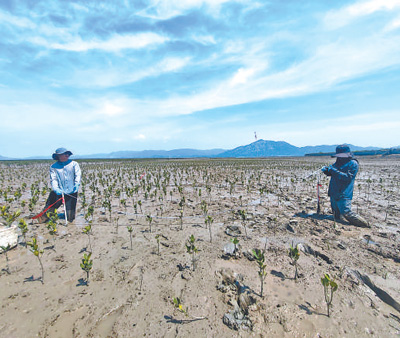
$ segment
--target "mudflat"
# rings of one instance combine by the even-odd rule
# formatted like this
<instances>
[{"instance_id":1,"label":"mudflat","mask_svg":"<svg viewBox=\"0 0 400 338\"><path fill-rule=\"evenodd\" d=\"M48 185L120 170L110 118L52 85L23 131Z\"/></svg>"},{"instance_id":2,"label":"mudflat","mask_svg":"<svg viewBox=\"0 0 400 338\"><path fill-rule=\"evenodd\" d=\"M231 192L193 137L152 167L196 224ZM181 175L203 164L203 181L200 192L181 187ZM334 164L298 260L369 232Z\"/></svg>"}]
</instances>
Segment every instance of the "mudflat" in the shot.
<instances>
[{"instance_id":1,"label":"mudflat","mask_svg":"<svg viewBox=\"0 0 400 338\"><path fill-rule=\"evenodd\" d=\"M66 225L63 219L56 221L57 233L52 235L47 224L39 224L28 216L41 212L49 191L48 169L51 162L0 162L0 206L7 206L9 214L21 209L22 215L14 223L14 227L22 217L28 225L27 242L37 238L43 270L20 232L18 245L0 256L0 332L3 337L301 337L398 337L400 333L400 157L359 157L360 171L356 179L353 209L369 221L371 228L361 228L333 221L327 194L329 178L318 174L318 168L333 162L332 158L320 157L250 159L149 160L80 161L83 177L76 220ZM328 309L321 280L327 274L338 285ZM261 273L253 252L257 248L264 254L264 269ZM81 267L82 259L91 252L92 267L88 274ZM317 214L317 181L320 185L320 213ZM296 262L289 254L290 246L300 254ZM328 288L328 301L332 294ZM83 233L90 226L91 232Z\"/></svg>"}]
</instances>

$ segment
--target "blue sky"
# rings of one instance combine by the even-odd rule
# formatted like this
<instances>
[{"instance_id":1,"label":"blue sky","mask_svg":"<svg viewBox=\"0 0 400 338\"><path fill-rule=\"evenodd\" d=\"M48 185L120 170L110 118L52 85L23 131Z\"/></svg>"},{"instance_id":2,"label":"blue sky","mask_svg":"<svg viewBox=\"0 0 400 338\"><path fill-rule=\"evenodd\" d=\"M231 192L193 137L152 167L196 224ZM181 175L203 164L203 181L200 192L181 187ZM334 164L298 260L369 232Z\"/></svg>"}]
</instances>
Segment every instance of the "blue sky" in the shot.
<instances>
[{"instance_id":1,"label":"blue sky","mask_svg":"<svg viewBox=\"0 0 400 338\"><path fill-rule=\"evenodd\" d=\"M125 150L193 148L202 149L221 148L230 149L253 142L255 131L259 139L289 142L295 146L347 143L363 146L400 146L400 0L334 1L319 0L309 1L287 0L283 1L227 0L56 1L2 0L0 4L0 156L23 157L51 154L56 148L63 146L80 155Z\"/></svg>"}]
</instances>

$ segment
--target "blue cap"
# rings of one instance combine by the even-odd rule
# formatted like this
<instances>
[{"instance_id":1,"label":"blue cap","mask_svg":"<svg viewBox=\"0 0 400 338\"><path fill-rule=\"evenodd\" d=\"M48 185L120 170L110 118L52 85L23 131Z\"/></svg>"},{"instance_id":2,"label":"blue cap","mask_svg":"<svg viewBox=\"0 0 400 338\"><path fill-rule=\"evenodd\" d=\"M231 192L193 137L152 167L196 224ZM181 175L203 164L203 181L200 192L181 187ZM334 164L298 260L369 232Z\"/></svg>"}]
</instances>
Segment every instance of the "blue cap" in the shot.
<instances>
[{"instance_id":1,"label":"blue cap","mask_svg":"<svg viewBox=\"0 0 400 338\"><path fill-rule=\"evenodd\" d=\"M54 160L58 160L58 155L67 154L70 156L71 154L72 156L72 152L68 150L65 148L62 147L57 149L56 150L53 154L52 157Z\"/></svg>"}]
</instances>

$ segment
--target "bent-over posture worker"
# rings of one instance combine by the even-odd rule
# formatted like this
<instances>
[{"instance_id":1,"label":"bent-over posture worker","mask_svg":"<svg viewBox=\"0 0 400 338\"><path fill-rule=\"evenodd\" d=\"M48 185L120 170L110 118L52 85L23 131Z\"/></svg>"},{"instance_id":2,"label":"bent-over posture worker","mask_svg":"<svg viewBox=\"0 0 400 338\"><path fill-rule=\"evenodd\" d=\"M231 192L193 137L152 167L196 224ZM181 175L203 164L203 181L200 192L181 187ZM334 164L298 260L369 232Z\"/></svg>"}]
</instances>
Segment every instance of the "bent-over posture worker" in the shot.
<instances>
[{"instance_id":1,"label":"bent-over posture worker","mask_svg":"<svg viewBox=\"0 0 400 338\"><path fill-rule=\"evenodd\" d=\"M53 212L62 204L62 200L59 200L64 193L65 204L67 214L66 216L68 221L71 222L75 219L76 208L78 192L81 180L81 170L79 164L75 161L70 160L69 158L73 153L65 148L59 148L53 153L52 158L57 161L50 168L50 181L52 190L50 193L46 203L45 209L54 204L47 212ZM37 219L40 223L45 222L48 218L45 212L45 214Z\"/></svg>"},{"instance_id":2,"label":"bent-over posture worker","mask_svg":"<svg viewBox=\"0 0 400 338\"><path fill-rule=\"evenodd\" d=\"M336 162L332 165L325 167L321 169L324 174L331 177L329 185L328 194L330 197L331 206L334 218L336 221L340 221L341 215L352 225L363 227L370 227L367 221L351 210L351 204L353 196L354 183L359 167L358 161L354 157L350 150L349 146L345 145L340 145L336 147L336 154L332 156L336 158Z\"/></svg>"}]
</instances>

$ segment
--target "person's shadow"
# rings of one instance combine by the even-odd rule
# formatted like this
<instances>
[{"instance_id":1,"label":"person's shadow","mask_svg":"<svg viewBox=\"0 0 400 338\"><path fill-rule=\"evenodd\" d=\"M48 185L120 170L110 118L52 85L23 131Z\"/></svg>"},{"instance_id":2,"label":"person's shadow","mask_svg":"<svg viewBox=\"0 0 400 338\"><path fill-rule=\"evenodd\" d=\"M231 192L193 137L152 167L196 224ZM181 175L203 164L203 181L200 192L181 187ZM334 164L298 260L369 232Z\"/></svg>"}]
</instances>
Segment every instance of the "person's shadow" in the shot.
<instances>
[{"instance_id":1,"label":"person's shadow","mask_svg":"<svg viewBox=\"0 0 400 338\"><path fill-rule=\"evenodd\" d=\"M311 213L306 213L303 211L299 213L297 213L293 216L298 217L305 218L309 218L317 220L334 220L333 215L327 215L319 213L315 213L309 214Z\"/></svg>"},{"instance_id":2,"label":"person's shadow","mask_svg":"<svg viewBox=\"0 0 400 338\"><path fill-rule=\"evenodd\" d=\"M315 213L309 214L303 211L299 213L297 213L293 216L306 219L309 218L315 220L329 220L333 222L335 221L333 215L328 215L319 213ZM349 223L341 219L342 220L336 220L336 223L346 225L350 224Z\"/></svg>"}]
</instances>

